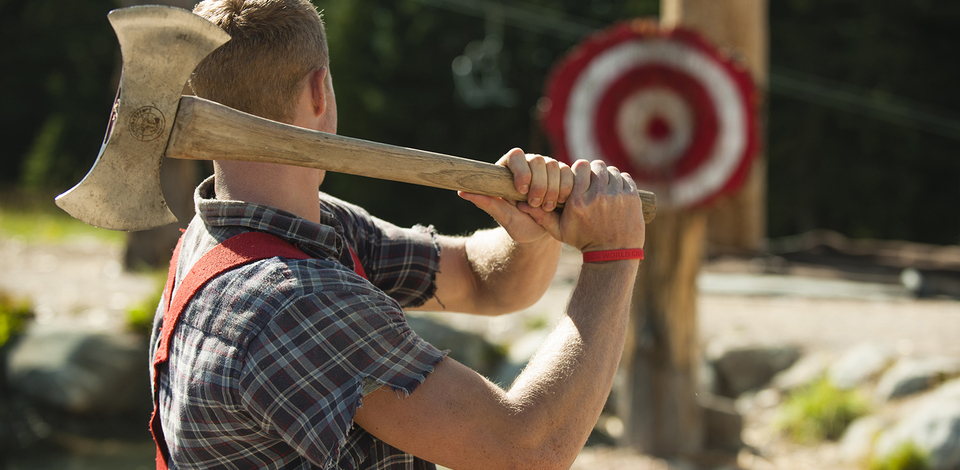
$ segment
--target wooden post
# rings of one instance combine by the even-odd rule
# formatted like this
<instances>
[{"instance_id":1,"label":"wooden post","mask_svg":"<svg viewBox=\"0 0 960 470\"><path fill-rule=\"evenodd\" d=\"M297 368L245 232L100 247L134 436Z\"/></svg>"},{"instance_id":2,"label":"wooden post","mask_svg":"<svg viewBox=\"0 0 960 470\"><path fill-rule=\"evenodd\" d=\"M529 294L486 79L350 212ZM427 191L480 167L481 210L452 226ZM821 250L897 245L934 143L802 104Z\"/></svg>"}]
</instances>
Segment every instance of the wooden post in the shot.
<instances>
[{"instance_id":1,"label":"wooden post","mask_svg":"<svg viewBox=\"0 0 960 470\"><path fill-rule=\"evenodd\" d=\"M661 456L696 455L704 450L703 412L697 400L697 374L700 358L697 315L697 278L708 240L729 250L754 251L760 248L765 236L765 165L761 160L753 169L745 188L740 194L726 198L710 209L692 211L661 209L654 222L647 227L647 259L642 263L635 286L630 334L621 365L626 387L621 402L625 430L622 443L645 453ZM766 54L766 0L661 0L662 26L684 25L700 31L722 48L732 49L744 57L759 86L765 86Z\"/></svg>"},{"instance_id":2,"label":"wooden post","mask_svg":"<svg viewBox=\"0 0 960 470\"><path fill-rule=\"evenodd\" d=\"M703 256L707 222L706 212L701 211L660 210L654 222L647 227L646 244L648 256L642 263L635 286L630 331L621 366L625 376L626 388L621 405L625 412L625 432L622 443L645 453L660 456L694 455L700 452L703 442L702 412L696 400L699 357L696 306L696 280Z\"/></svg>"},{"instance_id":3,"label":"wooden post","mask_svg":"<svg viewBox=\"0 0 960 470\"><path fill-rule=\"evenodd\" d=\"M768 26L767 0L661 0L661 24L665 27L681 25L697 30L723 49L731 50L746 66L757 85L759 95L763 101L768 77ZM753 253L762 249L766 233L766 160L758 155L746 183L741 191L718 201L708 212L708 244L711 250L744 253Z\"/></svg>"}]
</instances>

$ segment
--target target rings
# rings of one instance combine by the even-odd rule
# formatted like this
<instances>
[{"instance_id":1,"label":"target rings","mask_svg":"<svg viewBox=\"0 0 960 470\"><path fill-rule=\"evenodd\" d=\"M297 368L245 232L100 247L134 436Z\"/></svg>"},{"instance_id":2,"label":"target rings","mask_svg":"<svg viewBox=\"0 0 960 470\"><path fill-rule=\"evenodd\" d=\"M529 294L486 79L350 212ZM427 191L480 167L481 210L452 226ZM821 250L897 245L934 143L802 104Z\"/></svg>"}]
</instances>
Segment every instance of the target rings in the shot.
<instances>
[{"instance_id":1,"label":"target rings","mask_svg":"<svg viewBox=\"0 0 960 470\"><path fill-rule=\"evenodd\" d=\"M719 195L737 190L746 178L757 148L754 88L748 73L725 57L698 34L684 29L659 30L652 23L638 21L618 25L592 37L575 49L554 69L548 82L546 96L551 103L542 120L556 157L569 163L578 159L599 159L631 173L639 186L656 192L661 204L673 207L692 207L707 204Z\"/></svg>"}]
</instances>

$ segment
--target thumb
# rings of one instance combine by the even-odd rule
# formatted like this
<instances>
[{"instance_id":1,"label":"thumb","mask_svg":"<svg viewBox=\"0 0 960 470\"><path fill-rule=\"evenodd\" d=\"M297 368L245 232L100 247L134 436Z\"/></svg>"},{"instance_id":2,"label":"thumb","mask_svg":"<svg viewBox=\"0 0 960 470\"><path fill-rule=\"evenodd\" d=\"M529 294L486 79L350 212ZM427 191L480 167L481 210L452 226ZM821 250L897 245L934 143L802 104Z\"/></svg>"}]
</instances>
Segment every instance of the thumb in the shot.
<instances>
[{"instance_id":1,"label":"thumb","mask_svg":"<svg viewBox=\"0 0 960 470\"><path fill-rule=\"evenodd\" d=\"M517 208L528 215L550 235L559 241L563 242L560 230L560 214L556 211L545 211L540 207L533 207L524 202L517 203Z\"/></svg>"},{"instance_id":2,"label":"thumb","mask_svg":"<svg viewBox=\"0 0 960 470\"><path fill-rule=\"evenodd\" d=\"M502 226L509 223L516 214L516 207L511 203L500 198L458 191L458 195L462 198L471 202L489 215Z\"/></svg>"}]
</instances>

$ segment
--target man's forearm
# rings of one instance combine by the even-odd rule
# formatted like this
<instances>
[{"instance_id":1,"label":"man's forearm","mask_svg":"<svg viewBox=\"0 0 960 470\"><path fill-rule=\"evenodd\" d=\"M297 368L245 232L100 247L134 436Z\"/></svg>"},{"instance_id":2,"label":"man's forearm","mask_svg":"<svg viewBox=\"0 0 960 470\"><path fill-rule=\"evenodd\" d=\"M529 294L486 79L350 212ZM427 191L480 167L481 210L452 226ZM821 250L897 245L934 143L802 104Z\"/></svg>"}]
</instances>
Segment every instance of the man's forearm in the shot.
<instances>
[{"instance_id":1,"label":"man's forearm","mask_svg":"<svg viewBox=\"0 0 960 470\"><path fill-rule=\"evenodd\" d=\"M502 228L479 231L464 240L464 253L475 281L477 310L480 314L499 314L512 312L530 306L542 297L554 277L559 259L561 243L545 233L539 240L523 243L515 242Z\"/></svg>"},{"instance_id":2,"label":"man's forearm","mask_svg":"<svg viewBox=\"0 0 960 470\"><path fill-rule=\"evenodd\" d=\"M526 436L533 440L530 444L549 443L559 452L570 453L563 459L572 462L594 425L606 400L617 369L625 338L634 281L639 262L632 260L583 265L579 280L569 304L567 316L551 335L507 393L511 404L518 409L528 425Z\"/></svg>"}]
</instances>

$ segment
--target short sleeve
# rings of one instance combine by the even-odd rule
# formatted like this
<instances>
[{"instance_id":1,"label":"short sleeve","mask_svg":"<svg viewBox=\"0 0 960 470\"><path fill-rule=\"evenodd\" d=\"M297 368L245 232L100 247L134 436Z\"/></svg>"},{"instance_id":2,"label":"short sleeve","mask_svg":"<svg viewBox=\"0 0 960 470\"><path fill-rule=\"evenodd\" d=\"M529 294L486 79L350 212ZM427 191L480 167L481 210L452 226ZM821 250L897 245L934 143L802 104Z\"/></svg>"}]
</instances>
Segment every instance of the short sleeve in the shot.
<instances>
[{"instance_id":1,"label":"short sleeve","mask_svg":"<svg viewBox=\"0 0 960 470\"><path fill-rule=\"evenodd\" d=\"M357 253L369 278L370 282L393 298L404 308L418 307L434 296L436 289L436 275L439 270L441 251L434 227L417 226L410 228L402 228L371 215L358 206L324 195L323 200L325 209L333 213L343 227L345 240ZM344 254L344 259L350 255Z\"/></svg>"},{"instance_id":2,"label":"short sleeve","mask_svg":"<svg viewBox=\"0 0 960 470\"><path fill-rule=\"evenodd\" d=\"M301 454L317 465L325 466L338 461L353 424L354 415L362 400L365 385L377 384L407 395L415 391L446 355L424 341L409 328L396 301L373 289L354 273L342 270L326 270L330 275L318 281L324 285L322 290L305 284L305 291L315 293L298 297L282 308L251 343L241 376L241 401L264 429L271 429Z\"/></svg>"}]
</instances>

